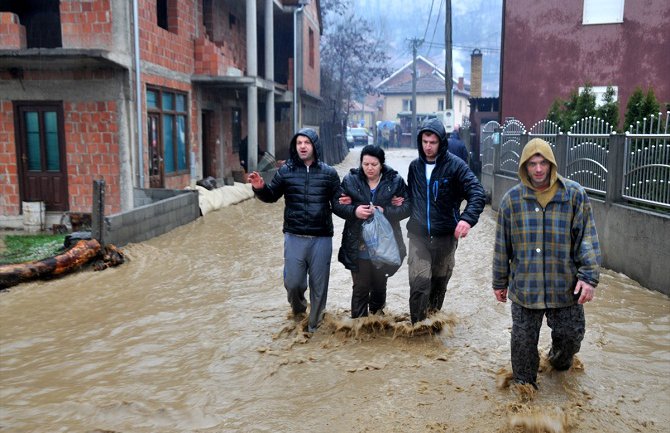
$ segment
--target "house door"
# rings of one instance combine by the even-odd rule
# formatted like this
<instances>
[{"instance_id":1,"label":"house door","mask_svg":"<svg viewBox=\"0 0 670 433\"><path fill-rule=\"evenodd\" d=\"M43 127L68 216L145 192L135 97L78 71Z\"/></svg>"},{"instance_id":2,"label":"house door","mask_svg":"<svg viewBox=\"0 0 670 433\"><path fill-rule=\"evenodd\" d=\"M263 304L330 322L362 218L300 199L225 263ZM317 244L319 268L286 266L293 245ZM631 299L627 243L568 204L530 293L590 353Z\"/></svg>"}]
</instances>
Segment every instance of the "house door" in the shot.
<instances>
[{"instance_id":1,"label":"house door","mask_svg":"<svg viewBox=\"0 0 670 433\"><path fill-rule=\"evenodd\" d=\"M159 125L159 115L153 114L148 114L148 131L149 147L148 151L149 155L149 166L150 188L164 188L163 165L164 160L162 146L159 138L160 134Z\"/></svg>"},{"instance_id":2,"label":"house door","mask_svg":"<svg viewBox=\"0 0 670 433\"><path fill-rule=\"evenodd\" d=\"M63 111L61 103L40 103L18 102L14 105L16 115L15 120L17 143L20 193L21 201L44 201L46 211L67 211L69 207L66 158L63 122Z\"/></svg>"},{"instance_id":3,"label":"house door","mask_svg":"<svg viewBox=\"0 0 670 433\"><path fill-rule=\"evenodd\" d=\"M203 178L207 178L208 176L217 177L217 171L216 144L214 140L213 127L213 120L214 116L212 111L208 110L202 110L201 120L202 126L202 135L201 139L202 147L202 152Z\"/></svg>"}]
</instances>

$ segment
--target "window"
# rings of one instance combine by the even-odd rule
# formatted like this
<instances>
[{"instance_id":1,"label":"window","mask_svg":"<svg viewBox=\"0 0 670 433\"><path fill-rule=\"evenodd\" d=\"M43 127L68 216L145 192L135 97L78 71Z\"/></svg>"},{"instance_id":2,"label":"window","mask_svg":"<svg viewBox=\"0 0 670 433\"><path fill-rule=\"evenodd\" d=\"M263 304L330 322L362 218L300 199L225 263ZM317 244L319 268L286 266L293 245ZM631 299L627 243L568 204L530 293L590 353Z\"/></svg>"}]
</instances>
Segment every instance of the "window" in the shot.
<instances>
[{"instance_id":1,"label":"window","mask_svg":"<svg viewBox=\"0 0 670 433\"><path fill-rule=\"evenodd\" d=\"M167 0L157 0L156 6L157 20L157 25L163 29L168 30L168 9Z\"/></svg>"},{"instance_id":2,"label":"window","mask_svg":"<svg viewBox=\"0 0 670 433\"><path fill-rule=\"evenodd\" d=\"M162 28L173 33L178 33L177 0L156 0L156 5L157 25Z\"/></svg>"},{"instance_id":3,"label":"window","mask_svg":"<svg viewBox=\"0 0 670 433\"><path fill-rule=\"evenodd\" d=\"M444 111L444 98L438 98L437 105L437 111Z\"/></svg>"},{"instance_id":4,"label":"window","mask_svg":"<svg viewBox=\"0 0 670 433\"><path fill-rule=\"evenodd\" d=\"M596 24L619 23L623 23L624 7L625 0L584 0L583 11L583 25Z\"/></svg>"},{"instance_id":5,"label":"window","mask_svg":"<svg viewBox=\"0 0 670 433\"><path fill-rule=\"evenodd\" d=\"M147 89L147 101L148 117L157 119L157 132L155 136L158 160L162 162L163 174L179 174L188 171L187 156L187 139L188 135L187 126L188 115L186 94L157 89Z\"/></svg>"},{"instance_id":6,"label":"window","mask_svg":"<svg viewBox=\"0 0 670 433\"><path fill-rule=\"evenodd\" d=\"M309 66L313 68L314 68L315 62L315 49L314 32L310 27L309 29L308 37L309 49Z\"/></svg>"},{"instance_id":7,"label":"window","mask_svg":"<svg viewBox=\"0 0 670 433\"><path fill-rule=\"evenodd\" d=\"M61 23L59 1L47 0L4 0L0 2L0 12L11 12L17 14L21 24L25 26L27 48L62 48Z\"/></svg>"},{"instance_id":8,"label":"window","mask_svg":"<svg viewBox=\"0 0 670 433\"><path fill-rule=\"evenodd\" d=\"M596 107L600 107L600 106L604 105L605 101L604 100L604 96L607 90L608 86L594 86L590 89L596 99ZM613 102L618 101L618 86L610 86L614 89ZM579 87L579 93L581 94L585 87Z\"/></svg>"},{"instance_id":9,"label":"window","mask_svg":"<svg viewBox=\"0 0 670 433\"><path fill-rule=\"evenodd\" d=\"M411 111L412 109L411 99L403 99L402 102L402 111Z\"/></svg>"}]
</instances>

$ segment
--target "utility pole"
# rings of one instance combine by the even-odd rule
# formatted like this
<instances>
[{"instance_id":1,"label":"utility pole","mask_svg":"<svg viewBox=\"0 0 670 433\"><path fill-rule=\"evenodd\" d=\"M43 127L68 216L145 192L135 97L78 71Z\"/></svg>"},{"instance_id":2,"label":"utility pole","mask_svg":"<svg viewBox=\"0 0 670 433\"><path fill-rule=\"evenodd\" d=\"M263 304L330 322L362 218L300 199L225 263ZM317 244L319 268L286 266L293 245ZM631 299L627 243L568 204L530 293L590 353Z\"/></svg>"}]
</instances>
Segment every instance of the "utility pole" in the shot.
<instances>
[{"instance_id":1,"label":"utility pole","mask_svg":"<svg viewBox=\"0 0 670 433\"><path fill-rule=\"evenodd\" d=\"M412 64L412 98L411 103L412 119L412 123L411 127L412 131L412 143L416 143L416 135L418 127L417 122L416 99L416 84L417 80L416 63L417 51L418 47L422 44L423 40L417 39L415 38L411 40L412 44L413 61Z\"/></svg>"},{"instance_id":2,"label":"utility pole","mask_svg":"<svg viewBox=\"0 0 670 433\"><path fill-rule=\"evenodd\" d=\"M445 109L453 109L452 94L453 89L452 66L452 39L451 6L451 0L446 0L445 31L445 88L446 92L445 101Z\"/></svg>"}]
</instances>

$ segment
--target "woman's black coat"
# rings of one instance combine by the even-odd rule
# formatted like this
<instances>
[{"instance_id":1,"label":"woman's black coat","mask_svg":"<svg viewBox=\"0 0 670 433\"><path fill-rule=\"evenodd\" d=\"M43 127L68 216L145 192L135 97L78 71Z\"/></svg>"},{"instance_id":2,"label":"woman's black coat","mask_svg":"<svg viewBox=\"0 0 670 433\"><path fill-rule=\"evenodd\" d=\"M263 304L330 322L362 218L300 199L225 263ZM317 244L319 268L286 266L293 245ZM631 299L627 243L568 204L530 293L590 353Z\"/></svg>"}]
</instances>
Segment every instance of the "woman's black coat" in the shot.
<instances>
[{"instance_id":1,"label":"woman's black coat","mask_svg":"<svg viewBox=\"0 0 670 433\"><path fill-rule=\"evenodd\" d=\"M346 220L342 236L342 243L338 255L338 260L348 269L354 272L358 272L358 264L359 246L362 241L361 234L363 221L355 216L355 209L360 205L366 205L372 201L374 205L383 207L385 216L392 225L402 261L406 255L406 247L401 233L400 221L408 217L410 210L409 196L404 179L394 170L388 166L382 165L382 176L376 190L374 200L372 200L371 193L365 174L360 168L353 168L344 178L340 186L341 192L351 197L352 203L344 206L335 200L333 212L338 216ZM392 205L391 200L393 196L403 197L405 202L400 206ZM399 267L390 267L385 267L386 273L390 276L394 274Z\"/></svg>"}]
</instances>

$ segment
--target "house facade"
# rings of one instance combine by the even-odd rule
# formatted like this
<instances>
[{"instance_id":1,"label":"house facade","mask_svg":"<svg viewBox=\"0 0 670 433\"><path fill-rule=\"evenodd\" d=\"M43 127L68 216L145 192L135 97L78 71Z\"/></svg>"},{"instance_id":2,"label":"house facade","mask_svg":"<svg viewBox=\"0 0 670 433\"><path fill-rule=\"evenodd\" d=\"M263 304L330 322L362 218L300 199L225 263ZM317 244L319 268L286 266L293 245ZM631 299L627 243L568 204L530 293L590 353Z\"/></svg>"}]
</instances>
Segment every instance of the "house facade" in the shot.
<instances>
[{"instance_id":1,"label":"house facade","mask_svg":"<svg viewBox=\"0 0 670 433\"><path fill-rule=\"evenodd\" d=\"M503 1L503 25L501 73L501 118L514 117L529 127L546 116L555 98L568 99L571 93L587 84L591 85L597 95L602 94L607 86L613 86L617 94L622 125L628 99L638 85L645 92L651 87L660 103L670 102L670 40L667 28L670 21L670 2L663 0L636 1L630 0L614 0L606 2L595 0L567 0L563 2L539 2L532 0Z\"/></svg>"},{"instance_id":2,"label":"house facade","mask_svg":"<svg viewBox=\"0 0 670 433\"><path fill-rule=\"evenodd\" d=\"M93 180L106 180L105 215L133 209L133 191L137 188L182 189L209 175L230 184L240 171L240 153L247 153L249 168L255 168L261 151L271 152L278 159L288 158L288 142L297 126L317 126L320 85L319 45L321 30L319 1L277 0L103 0L69 1L11 0L0 5L0 211L0 227L20 227L23 202L44 201L48 217L57 221L66 212L91 212Z\"/></svg>"},{"instance_id":3,"label":"house facade","mask_svg":"<svg viewBox=\"0 0 670 433\"><path fill-rule=\"evenodd\" d=\"M410 61L376 86L377 90L383 97L382 120L401 121L411 115L412 109L412 62ZM416 83L416 112L419 117L445 110L445 80L444 73L435 64L419 55L416 59L417 78ZM469 102L469 90L464 83L463 77L453 83L453 97L454 123L457 128L464 118L468 118L470 113Z\"/></svg>"}]
</instances>

